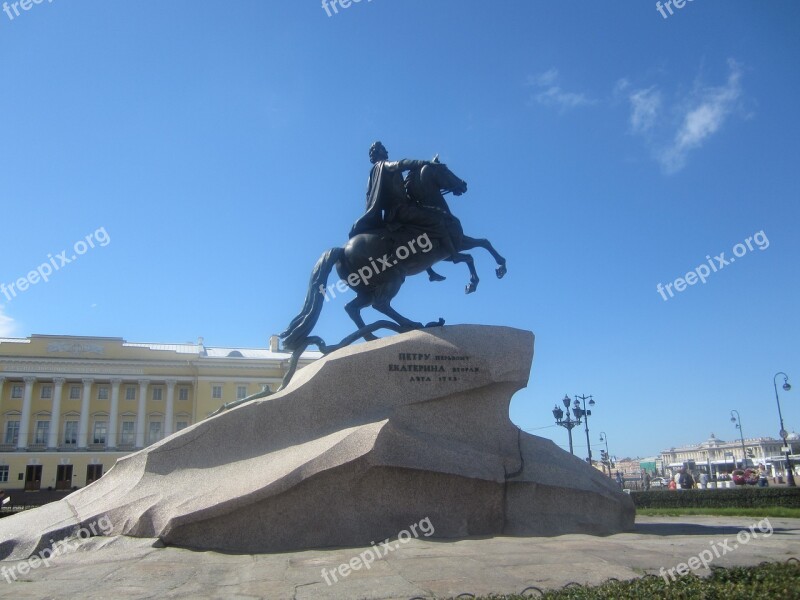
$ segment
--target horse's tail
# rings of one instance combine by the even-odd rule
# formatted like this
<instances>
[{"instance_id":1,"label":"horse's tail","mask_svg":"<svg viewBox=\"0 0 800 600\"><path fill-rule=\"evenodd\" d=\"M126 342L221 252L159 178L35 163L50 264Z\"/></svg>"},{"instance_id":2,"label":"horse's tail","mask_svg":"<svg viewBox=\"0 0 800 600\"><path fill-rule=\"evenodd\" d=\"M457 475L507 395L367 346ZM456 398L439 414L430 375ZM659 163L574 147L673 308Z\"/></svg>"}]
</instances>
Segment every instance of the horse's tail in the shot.
<instances>
[{"instance_id":1,"label":"horse's tail","mask_svg":"<svg viewBox=\"0 0 800 600\"><path fill-rule=\"evenodd\" d=\"M328 277L333 267L344 255L344 249L340 247L330 249L323 254L313 268L303 309L291 322L285 331L278 336L283 339L283 345L286 349L293 350L310 334L317 322L322 309Z\"/></svg>"}]
</instances>

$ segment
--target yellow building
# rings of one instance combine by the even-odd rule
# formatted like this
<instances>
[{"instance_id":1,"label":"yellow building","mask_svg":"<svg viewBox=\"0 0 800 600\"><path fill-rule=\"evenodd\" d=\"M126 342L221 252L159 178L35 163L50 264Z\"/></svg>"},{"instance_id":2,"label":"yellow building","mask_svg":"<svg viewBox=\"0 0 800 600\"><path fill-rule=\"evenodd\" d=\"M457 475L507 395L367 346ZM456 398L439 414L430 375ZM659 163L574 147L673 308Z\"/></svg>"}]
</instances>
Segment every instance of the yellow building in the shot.
<instances>
[{"instance_id":1,"label":"yellow building","mask_svg":"<svg viewBox=\"0 0 800 600\"><path fill-rule=\"evenodd\" d=\"M267 389L277 390L288 367L290 354L279 350L277 336L270 337L270 348L225 348L205 346L201 337L195 344L130 343L118 338L34 335L29 338L0 338L0 489L69 489L89 484L110 468L119 457L144 447L207 417L223 404ZM322 356L317 352L303 353L298 369Z\"/></svg>"}]
</instances>

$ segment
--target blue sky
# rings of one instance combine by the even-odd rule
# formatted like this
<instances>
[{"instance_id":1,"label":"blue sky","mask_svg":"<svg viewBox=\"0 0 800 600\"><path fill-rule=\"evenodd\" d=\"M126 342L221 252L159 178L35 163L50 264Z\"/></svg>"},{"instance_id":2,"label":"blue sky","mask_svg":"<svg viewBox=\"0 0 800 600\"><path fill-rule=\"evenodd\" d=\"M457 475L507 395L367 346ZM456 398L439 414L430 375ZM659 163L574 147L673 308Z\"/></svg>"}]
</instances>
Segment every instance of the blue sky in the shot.
<instances>
[{"instance_id":1,"label":"blue sky","mask_svg":"<svg viewBox=\"0 0 800 600\"><path fill-rule=\"evenodd\" d=\"M605 430L613 455L648 456L675 445L736 436L729 413L739 409L747 436L777 435L778 423L771 378L785 370L797 387L781 397L788 429L800 430L800 349L798 345L798 126L800 6L793 2L695 0L663 19L653 2L483 2L460 0L364 0L328 17L318 0L210 2L204 1L71 3L56 0L0 16L2 86L0 282L8 286L53 256L91 235L95 246L19 294L0 295L0 335L59 334L117 336L133 341L183 342L203 336L208 345L264 346L270 334L281 331L302 305L310 268L325 249L345 243L350 225L362 213L370 143L380 138L393 158L429 158L436 153L469 185L469 193L450 202L469 236L488 237L508 260L509 274L497 281L489 255L473 250L482 280L477 293L464 296L465 266L440 265L447 281L431 285L423 275L408 280L393 305L414 320L507 325L532 330L538 338L530 385L512 400L513 421L566 447L566 432L553 424L551 408L565 394L593 394L592 444ZM664 301L655 286L669 284L725 252L725 261L750 238L737 260ZM342 297L327 303L316 331L330 342L351 332Z\"/></svg>"}]
</instances>

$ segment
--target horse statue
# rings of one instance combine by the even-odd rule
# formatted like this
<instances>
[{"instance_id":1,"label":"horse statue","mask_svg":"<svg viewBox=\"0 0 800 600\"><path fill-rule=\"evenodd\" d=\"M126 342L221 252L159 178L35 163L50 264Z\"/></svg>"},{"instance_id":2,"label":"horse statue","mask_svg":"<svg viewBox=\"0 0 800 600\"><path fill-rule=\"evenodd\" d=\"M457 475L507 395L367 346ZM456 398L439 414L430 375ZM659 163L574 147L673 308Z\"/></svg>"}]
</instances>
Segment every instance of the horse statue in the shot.
<instances>
[{"instance_id":1,"label":"horse statue","mask_svg":"<svg viewBox=\"0 0 800 600\"><path fill-rule=\"evenodd\" d=\"M304 307L280 336L286 349L301 352L311 344L319 345L324 354L330 351L317 337L309 337L320 315L326 294L328 277L334 266L340 278L356 293L356 298L346 304L345 311L359 328L350 343L361 336L367 341L377 339L373 334L374 329L387 327L397 331L405 331L443 324L443 320L426 325L409 319L397 312L390 304L408 276L424 272L438 261L467 262L471 277L465 292L470 293L476 290L479 281L472 257L460 251L481 247L491 253L498 265L496 276L501 279L506 273L506 261L494 248L488 240L471 238L465 235L458 219L451 212L442 194L451 192L457 196L466 192L467 184L450 171L446 165L435 162L409 172L405 182L409 200L424 208L441 212L447 220L449 230L458 253L451 257L444 252L439 241L429 237L427 232L412 226L391 224L384 229L357 234L343 247L332 248L323 253L313 269ZM361 309L370 306L393 320L395 327L385 320L367 327L361 315Z\"/></svg>"},{"instance_id":2,"label":"horse statue","mask_svg":"<svg viewBox=\"0 0 800 600\"><path fill-rule=\"evenodd\" d=\"M451 172L437 157L430 163L410 171L405 180L407 199L419 207L440 213L457 253L451 257L439 240L420 227L407 224L389 223L384 228L354 235L344 247L332 248L323 253L313 269L303 309L280 335L284 348L292 352L288 367L279 390L286 387L295 373L299 359L308 346L315 344L324 355L348 345L360 338L370 341L376 339L374 332L381 328L399 332L444 325L443 319L425 324L408 319L392 308L391 301L398 293L407 276L427 271L432 281L444 279L430 268L442 259L457 263L466 262L470 272L470 281L465 290L469 294L476 290L479 280L472 257L462 251L478 247L486 249L497 262L496 276L501 279L506 273L506 261L486 239L476 239L465 235L460 222L451 212L443 194L452 193L457 197L467 192L467 184ZM356 298L345 305L345 310L359 328L334 346L326 345L322 338L310 335L317 322L328 292L327 281L334 266L343 282L356 292ZM209 416L216 415L236 406L271 395L271 390L267 390L224 404ZM360 311L369 305L390 318L366 325Z\"/></svg>"},{"instance_id":3,"label":"horse statue","mask_svg":"<svg viewBox=\"0 0 800 600\"><path fill-rule=\"evenodd\" d=\"M422 228L406 224L390 223L383 228L354 235L344 247L332 248L323 253L313 269L303 309L280 335L285 349L293 352L279 391L286 387L294 374L300 357L309 345L316 345L324 355L348 345L360 338L370 341L376 339L374 332L381 328L399 332L444 325L443 319L425 324L408 319L392 308L391 301L398 293L407 276L428 271L432 281L445 279L430 269L437 261L448 260L454 263L466 262L470 272L470 281L465 290L469 294L476 290L479 280L472 257L462 252L477 247L485 248L497 261L496 277L501 278L507 273L506 262L488 240L472 238L464 234L460 222L450 211L443 195L452 192L456 197L466 193L468 185L435 158L433 162L409 172L405 181L408 201L426 209L438 212L445 221L457 254L450 256L439 241ZM326 345L322 338L310 335L318 320L328 292L327 281L334 266L343 282L356 292L356 298L345 305L345 310L359 328L334 346ZM367 326L360 314L362 309L370 305L393 320L381 320ZM212 416L244 403L270 395L272 391L267 390L222 405Z\"/></svg>"}]
</instances>

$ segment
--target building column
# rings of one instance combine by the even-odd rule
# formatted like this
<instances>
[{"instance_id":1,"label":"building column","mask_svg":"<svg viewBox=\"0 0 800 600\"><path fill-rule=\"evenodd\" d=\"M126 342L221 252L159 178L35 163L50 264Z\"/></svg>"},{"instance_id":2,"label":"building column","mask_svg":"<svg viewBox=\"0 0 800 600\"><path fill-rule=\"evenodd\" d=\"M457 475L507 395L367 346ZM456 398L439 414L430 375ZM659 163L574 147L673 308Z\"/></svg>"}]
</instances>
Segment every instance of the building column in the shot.
<instances>
[{"instance_id":1,"label":"building column","mask_svg":"<svg viewBox=\"0 0 800 600\"><path fill-rule=\"evenodd\" d=\"M136 440L135 444L136 448L143 448L145 445L146 409L147 392L149 383L149 380L139 380L139 392L136 431Z\"/></svg>"},{"instance_id":2,"label":"building column","mask_svg":"<svg viewBox=\"0 0 800 600\"><path fill-rule=\"evenodd\" d=\"M52 406L50 427L47 446L48 449L58 449L58 443L60 424L62 392L64 384L66 380L63 378L54 378L53 402Z\"/></svg>"},{"instance_id":3,"label":"building column","mask_svg":"<svg viewBox=\"0 0 800 600\"><path fill-rule=\"evenodd\" d=\"M81 406L81 411L79 424L78 441L78 449L88 449L88 439L89 417L90 404L91 388L94 381L93 379L83 379L83 390Z\"/></svg>"},{"instance_id":4,"label":"building column","mask_svg":"<svg viewBox=\"0 0 800 600\"><path fill-rule=\"evenodd\" d=\"M3 390L6 379L5 377L0 377L0 408L4 407L3 406ZM5 432L5 431L0 432L0 435L4 436L1 439L0 437L0 441L4 440Z\"/></svg>"},{"instance_id":5,"label":"building column","mask_svg":"<svg viewBox=\"0 0 800 600\"><path fill-rule=\"evenodd\" d=\"M33 386L36 381L36 377L24 377L25 384L24 395L17 448L21 450L27 449L30 435L30 423Z\"/></svg>"},{"instance_id":6,"label":"building column","mask_svg":"<svg viewBox=\"0 0 800 600\"><path fill-rule=\"evenodd\" d=\"M176 380L166 380L167 390L167 395L164 426L164 437L171 435L173 431L174 407L174 389L177 382Z\"/></svg>"},{"instance_id":7,"label":"building column","mask_svg":"<svg viewBox=\"0 0 800 600\"><path fill-rule=\"evenodd\" d=\"M107 449L115 449L118 445L118 431L119 392L122 381L120 378L111 380L112 385L111 402L108 433L106 441L106 445Z\"/></svg>"}]
</instances>

